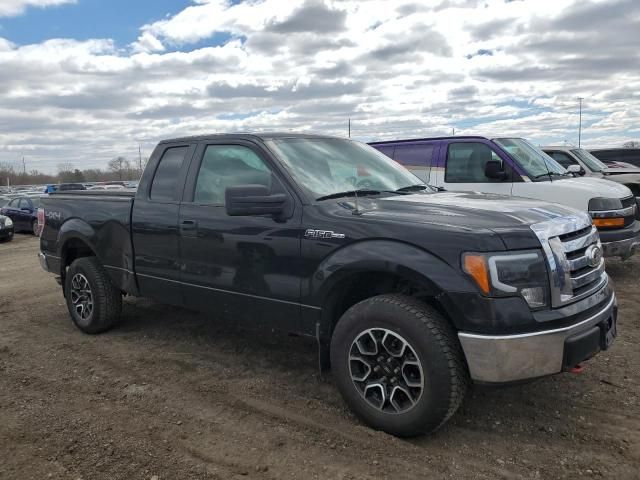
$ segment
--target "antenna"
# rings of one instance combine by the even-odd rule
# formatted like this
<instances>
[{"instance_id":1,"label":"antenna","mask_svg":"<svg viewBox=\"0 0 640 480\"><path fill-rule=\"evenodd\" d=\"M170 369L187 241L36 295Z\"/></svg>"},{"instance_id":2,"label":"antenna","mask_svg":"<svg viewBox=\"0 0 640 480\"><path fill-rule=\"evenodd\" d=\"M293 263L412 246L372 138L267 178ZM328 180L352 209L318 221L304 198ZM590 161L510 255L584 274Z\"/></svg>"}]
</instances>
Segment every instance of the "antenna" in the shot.
<instances>
[{"instance_id":1,"label":"antenna","mask_svg":"<svg viewBox=\"0 0 640 480\"><path fill-rule=\"evenodd\" d=\"M355 203L355 210L352 211L352 214L355 215L360 215L361 213L359 209L358 196L357 191L357 187L354 191Z\"/></svg>"}]
</instances>

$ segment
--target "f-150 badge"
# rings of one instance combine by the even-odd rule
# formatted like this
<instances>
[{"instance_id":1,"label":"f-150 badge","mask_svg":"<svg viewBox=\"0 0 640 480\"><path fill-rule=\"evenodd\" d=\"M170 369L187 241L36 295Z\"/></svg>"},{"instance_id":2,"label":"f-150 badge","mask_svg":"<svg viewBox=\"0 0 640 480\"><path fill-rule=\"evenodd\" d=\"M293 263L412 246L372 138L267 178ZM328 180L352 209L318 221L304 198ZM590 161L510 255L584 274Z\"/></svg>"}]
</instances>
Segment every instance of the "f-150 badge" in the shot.
<instances>
[{"instance_id":1,"label":"f-150 badge","mask_svg":"<svg viewBox=\"0 0 640 480\"><path fill-rule=\"evenodd\" d=\"M345 234L337 233L333 231L329 231L312 229L307 229L304 234L304 237L312 239L330 239L332 238L341 239L345 238Z\"/></svg>"}]
</instances>

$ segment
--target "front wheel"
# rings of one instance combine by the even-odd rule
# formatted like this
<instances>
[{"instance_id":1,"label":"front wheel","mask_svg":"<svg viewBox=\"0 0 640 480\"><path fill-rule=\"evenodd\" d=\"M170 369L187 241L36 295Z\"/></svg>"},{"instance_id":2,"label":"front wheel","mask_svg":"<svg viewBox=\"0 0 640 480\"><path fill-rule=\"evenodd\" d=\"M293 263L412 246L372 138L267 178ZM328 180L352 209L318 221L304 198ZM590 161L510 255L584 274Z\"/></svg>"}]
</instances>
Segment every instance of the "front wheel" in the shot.
<instances>
[{"instance_id":1,"label":"front wheel","mask_svg":"<svg viewBox=\"0 0 640 480\"><path fill-rule=\"evenodd\" d=\"M65 294L68 310L75 325L85 333L94 334L104 332L113 326L119 319L122 308L122 296L120 291L114 286L105 270L99 263L95 257L84 257L75 260L68 269L65 280Z\"/></svg>"},{"instance_id":2,"label":"front wheel","mask_svg":"<svg viewBox=\"0 0 640 480\"><path fill-rule=\"evenodd\" d=\"M441 314L425 303L411 297L399 295L381 295L363 301L350 308L339 321L332 337L331 348L331 363L339 390L352 410L371 427L399 436L411 436L435 431L453 415L463 400L469 381L462 351L454 330Z\"/></svg>"}]
</instances>

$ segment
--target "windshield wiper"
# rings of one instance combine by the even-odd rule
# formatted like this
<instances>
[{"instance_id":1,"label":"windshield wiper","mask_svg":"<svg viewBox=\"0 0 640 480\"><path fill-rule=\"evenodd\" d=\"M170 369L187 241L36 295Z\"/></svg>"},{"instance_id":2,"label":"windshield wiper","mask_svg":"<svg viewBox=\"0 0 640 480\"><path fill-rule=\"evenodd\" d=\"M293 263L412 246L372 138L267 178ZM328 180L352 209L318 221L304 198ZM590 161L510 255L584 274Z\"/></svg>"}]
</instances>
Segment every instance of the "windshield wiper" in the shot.
<instances>
[{"instance_id":1,"label":"windshield wiper","mask_svg":"<svg viewBox=\"0 0 640 480\"><path fill-rule=\"evenodd\" d=\"M536 175L532 178L537 179L547 176L549 177L556 176L565 176L568 174L563 174L556 172L547 172Z\"/></svg>"},{"instance_id":2,"label":"windshield wiper","mask_svg":"<svg viewBox=\"0 0 640 480\"><path fill-rule=\"evenodd\" d=\"M425 190L429 188L425 185L421 184L414 184L416 185L411 185L404 187L395 190L396 193L404 192L417 191Z\"/></svg>"},{"instance_id":3,"label":"windshield wiper","mask_svg":"<svg viewBox=\"0 0 640 480\"><path fill-rule=\"evenodd\" d=\"M374 195L382 193L378 190L366 189L359 189L357 190L353 190L341 192L337 192L332 194L330 194L316 198L316 201L320 201L345 197L357 196L364 195Z\"/></svg>"}]
</instances>

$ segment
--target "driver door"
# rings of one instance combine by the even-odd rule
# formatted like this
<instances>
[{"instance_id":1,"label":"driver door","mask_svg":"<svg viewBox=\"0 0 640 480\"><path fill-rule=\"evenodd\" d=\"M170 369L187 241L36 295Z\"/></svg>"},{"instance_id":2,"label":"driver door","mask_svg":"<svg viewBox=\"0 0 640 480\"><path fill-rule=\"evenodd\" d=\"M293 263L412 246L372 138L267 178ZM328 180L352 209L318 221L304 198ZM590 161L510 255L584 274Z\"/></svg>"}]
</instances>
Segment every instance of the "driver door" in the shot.
<instances>
[{"instance_id":1,"label":"driver door","mask_svg":"<svg viewBox=\"0 0 640 480\"><path fill-rule=\"evenodd\" d=\"M446 158L443 185L445 189L453 191L470 191L508 195L512 195L513 177L513 168L504 160L487 144L475 141L461 141L449 143L446 152ZM488 175L492 168L500 170L505 173L501 179Z\"/></svg>"}]
</instances>

